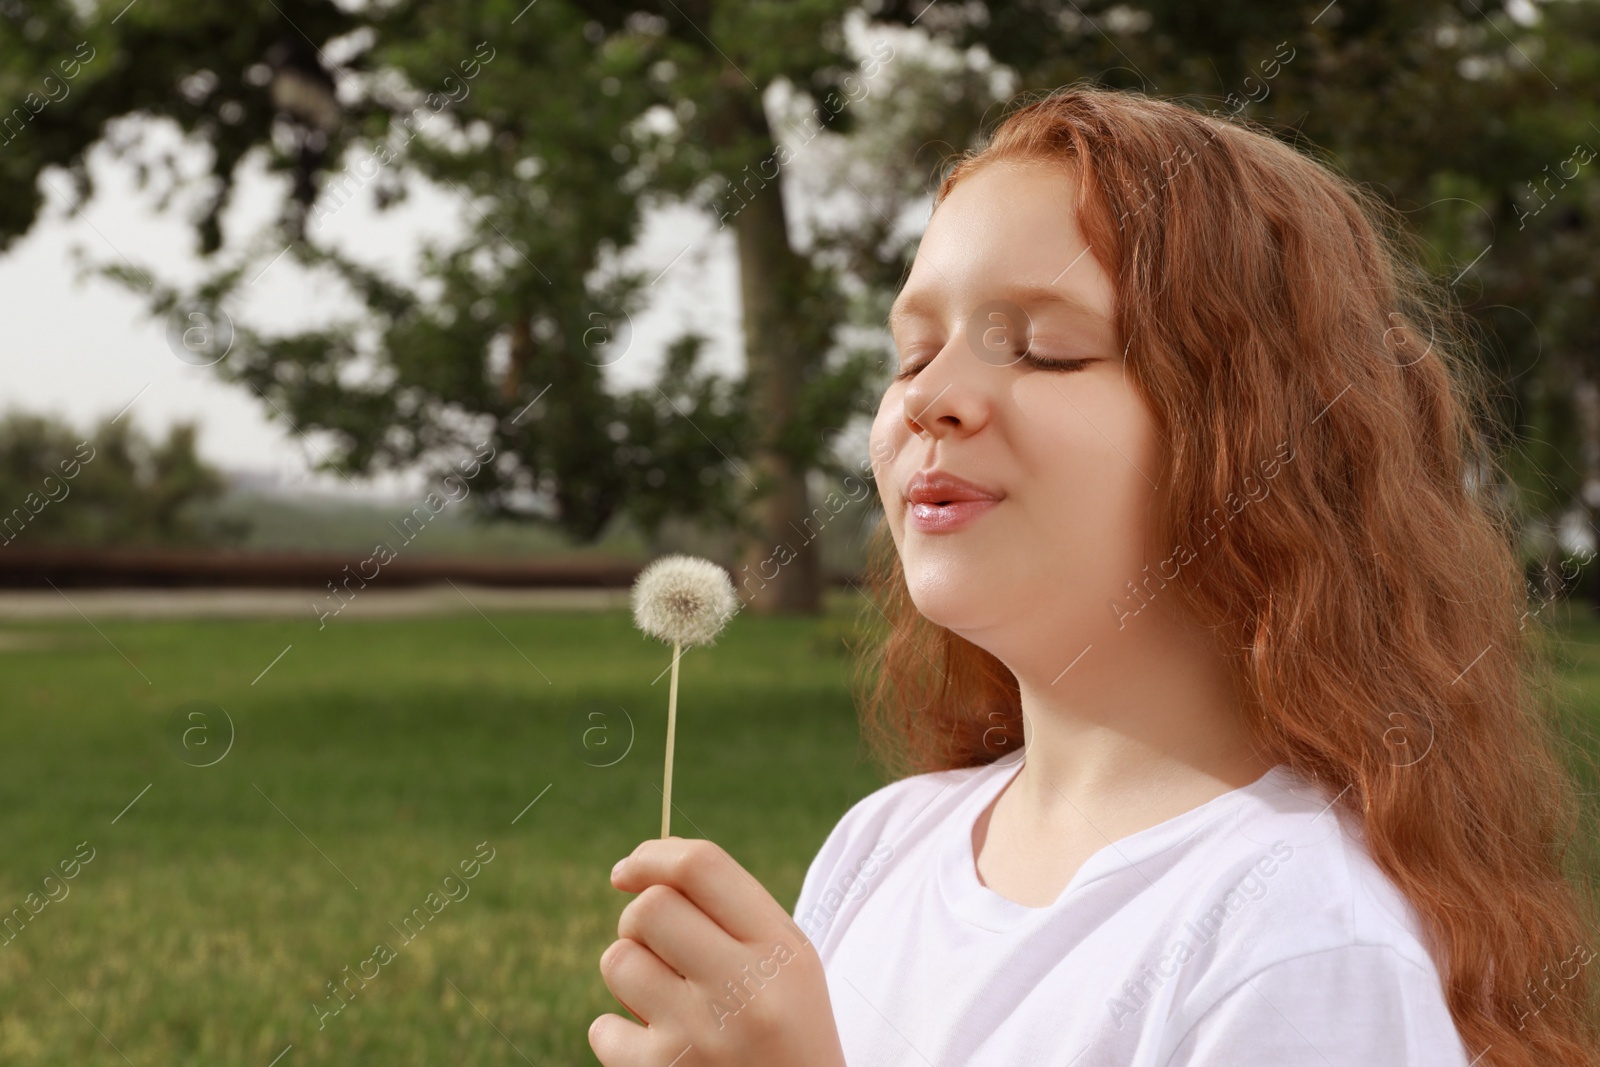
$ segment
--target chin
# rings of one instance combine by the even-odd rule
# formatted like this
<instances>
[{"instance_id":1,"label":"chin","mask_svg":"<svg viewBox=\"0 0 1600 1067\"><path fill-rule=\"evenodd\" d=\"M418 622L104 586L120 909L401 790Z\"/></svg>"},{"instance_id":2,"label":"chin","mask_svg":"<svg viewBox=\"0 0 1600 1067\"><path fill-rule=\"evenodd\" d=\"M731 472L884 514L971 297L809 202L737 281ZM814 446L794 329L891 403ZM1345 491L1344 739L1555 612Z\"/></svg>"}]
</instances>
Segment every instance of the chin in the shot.
<instances>
[{"instance_id":1,"label":"chin","mask_svg":"<svg viewBox=\"0 0 1600 1067\"><path fill-rule=\"evenodd\" d=\"M1008 600L986 567L972 565L971 561L951 559L946 553L914 553L911 559L901 558L909 595L918 611L931 621L959 634L981 628L1003 614L1002 608Z\"/></svg>"}]
</instances>

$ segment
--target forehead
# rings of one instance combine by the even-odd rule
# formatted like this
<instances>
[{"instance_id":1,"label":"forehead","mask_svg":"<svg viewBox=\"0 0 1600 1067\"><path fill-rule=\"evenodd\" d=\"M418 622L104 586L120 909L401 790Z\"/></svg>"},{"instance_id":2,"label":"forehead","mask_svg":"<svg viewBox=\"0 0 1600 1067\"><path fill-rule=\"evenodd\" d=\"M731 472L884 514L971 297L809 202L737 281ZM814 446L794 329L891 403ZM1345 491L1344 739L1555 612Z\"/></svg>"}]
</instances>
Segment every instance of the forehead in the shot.
<instances>
[{"instance_id":1,"label":"forehead","mask_svg":"<svg viewBox=\"0 0 1600 1067\"><path fill-rule=\"evenodd\" d=\"M1114 287L1079 230L1075 212L1076 185L1072 171L1060 164L1001 162L986 165L956 185L936 210L919 245L911 272L887 319L892 331L920 317L939 317L942 308L1004 298L1109 320L1113 310Z\"/></svg>"}]
</instances>

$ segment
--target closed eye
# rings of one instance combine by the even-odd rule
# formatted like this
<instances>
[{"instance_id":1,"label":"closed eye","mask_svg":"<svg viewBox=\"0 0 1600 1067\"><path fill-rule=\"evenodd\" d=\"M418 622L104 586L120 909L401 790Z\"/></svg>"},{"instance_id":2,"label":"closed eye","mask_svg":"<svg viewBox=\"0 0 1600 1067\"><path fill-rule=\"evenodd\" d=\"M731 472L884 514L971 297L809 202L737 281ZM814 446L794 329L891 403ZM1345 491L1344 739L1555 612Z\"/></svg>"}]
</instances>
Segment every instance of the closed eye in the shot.
<instances>
[{"instance_id":1,"label":"closed eye","mask_svg":"<svg viewBox=\"0 0 1600 1067\"><path fill-rule=\"evenodd\" d=\"M1021 354L1019 361L1041 370L1076 371L1096 361L1091 358L1084 358L1063 360L1040 356L1029 350ZM895 375L893 381L903 381L913 377L926 367L927 362L918 366L904 369Z\"/></svg>"}]
</instances>

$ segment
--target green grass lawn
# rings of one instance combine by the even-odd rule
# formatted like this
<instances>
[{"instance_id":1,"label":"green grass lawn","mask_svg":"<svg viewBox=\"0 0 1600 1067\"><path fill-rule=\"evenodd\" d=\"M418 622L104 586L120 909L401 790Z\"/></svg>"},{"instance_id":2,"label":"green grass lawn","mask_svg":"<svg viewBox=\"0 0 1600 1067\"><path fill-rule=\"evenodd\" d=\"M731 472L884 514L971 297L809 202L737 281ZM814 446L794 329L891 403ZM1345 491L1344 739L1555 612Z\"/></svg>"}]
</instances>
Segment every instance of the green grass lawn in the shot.
<instances>
[{"instance_id":1,"label":"green grass lawn","mask_svg":"<svg viewBox=\"0 0 1600 1067\"><path fill-rule=\"evenodd\" d=\"M82 620L0 626L0 914L62 889L0 951L0 1064L258 1067L318 1064L593 1065L585 1034L590 1019L617 1008L596 968L628 896L609 887L610 865L658 830L665 719L669 649L641 637L624 614L474 614L418 620L242 621L95 621L103 636ZM826 621L738 617L713 648L692 650L682 662L673 832L720 842L790 908L814 852L847 806L880 784L860 750L838 631L856 602L839 597ZM1586 616L1566 621L1565 668L1579 720L1594 724L1600 685L1600 626ZM460 863L493 851L493 859L409 942L395 929ZM336 1016L327 985L360 968L382 941L397 952ZM94 855L70 881L43 881L85 841ZM234 724L232 748L222 718L184 719L195 700L223 708Z\"/></svg>"},{"instance_id":2,"label":"green grass lawn","mask_svg":"<svg viewBox=\"0 0 1600 1067\"><path fill-rule=\"evenodd\" d=\"M0 952L0 1064L266 1065L292 1043L280 1064L595 1064L585 1033L592 1017L617 1008L596 969L629 896L608 885L611 864L659 831L667 691L670 648L641 636L624 612L599 614L470 614L419 620L248 621L96 621L105 638L82 621L6 626L10 651L0 652L0 911L56 895ZM692 650L682 659L672 832L719 841L790 908L810 860L839 815L879 783L859 750L836 624L740 616L712 647ZM393 929L455 869L485 841L494 858L409 942ZM359 970L381 940L397 953L339 1014L322 1020L313 1005L334 1008L327 984ZM186 719L188 701L211 701L233 719L234 744L218 763L227 727ZM70 881L42 881L84 841L94 856Z\"/></svg>"}]
</instances>

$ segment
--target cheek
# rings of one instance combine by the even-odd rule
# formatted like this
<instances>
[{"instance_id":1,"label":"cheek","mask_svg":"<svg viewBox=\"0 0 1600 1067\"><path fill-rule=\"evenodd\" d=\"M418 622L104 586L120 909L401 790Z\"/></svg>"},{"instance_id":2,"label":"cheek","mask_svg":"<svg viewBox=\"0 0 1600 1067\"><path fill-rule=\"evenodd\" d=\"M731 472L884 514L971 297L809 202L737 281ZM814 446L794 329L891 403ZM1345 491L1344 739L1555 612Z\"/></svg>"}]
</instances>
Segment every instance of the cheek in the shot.
<instances>
[{"instance_id":1,"label":"cheek","mask_svg":"<svg viewBox=\"0 0 1600 1067\"><path fill-rule=\"evenodd\" d=\"M1117 390L1102 396L1083 389L1069 404L1053 391L1038 398L1038 409L1028 423L1034 429L1023 446L1030 478L1040 491L1033 494L1035 528L1046 533L1052 545L1047 555L1084 582L1116 588L1137 575L1147 559L1151 527L1159 451L1155 432L1141 404Z\"/></svg>"},{"instance_id":2,"label":"cheek","mask_svg":"<svg viewBox=\"0 0 1600 1067\"><path fill-rule=\"evenodd\" d=\"M886 393L880 404L869 432L869 457L875 481L881 495L888 495L895 486L893 470L895 460L903 450L905 435L902 423L895 417L900 408L900 401Z\"/></svg>"},{"instance_id":3,"label":"cheek","mask_svg":"<svg viewBox=\"0 0 1600 1067\"><path fill-rule=\"evenodd\" d=\"M897 463L904 455L909 432L900 416L901 400L890 391L882 400L869 432L869 457L873 479L873 487L884 515L884 524L898 553L902 547L902 504L898 488L911 471L897 471Z\"/></svg>"}]
</instances>

